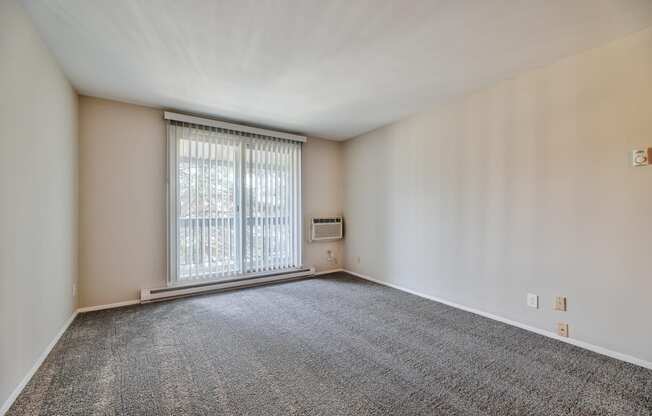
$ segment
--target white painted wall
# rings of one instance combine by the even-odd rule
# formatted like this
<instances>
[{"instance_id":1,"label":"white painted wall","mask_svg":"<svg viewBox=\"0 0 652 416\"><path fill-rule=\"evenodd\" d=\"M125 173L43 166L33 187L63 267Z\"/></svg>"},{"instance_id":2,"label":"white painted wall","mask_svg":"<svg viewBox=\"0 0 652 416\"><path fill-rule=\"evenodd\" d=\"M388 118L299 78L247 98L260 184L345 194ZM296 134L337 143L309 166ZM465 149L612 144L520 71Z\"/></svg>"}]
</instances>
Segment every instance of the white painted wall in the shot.
<instances>
[{"instance_id":1,"label":"white painted wall","mask_svg":"<svg viewBox=\"0 0 652 416\"><path fill-rule=\"evenodd\" d=\"M344 143L344 210L348 226L345 247L346 268L377 279L553 332L558 321L568 321L572 338L652 362L652 333L648 326L652 280L649 263L652 256L652 168L631 168L628 153L633 148L652 146L652 28L528 73ZM552 311L553 296L568 296L568 313ZM528 291L541 296L540 311L525 306Z\"/></svg>"},{"instance_id":2,"label":"white painted wall","mask_svg":"<svg viewBox=\"0 0 652 416\"><path fill-rule=\"evenodd\" d=\"M80 102L80 307L89 307L138 299L140 288L162 287L166 285L166 246L165 151L166 133L162 110L114 101L82 96ZM342 213L341 159L339 143L309 137L303 148L303 208L306 215L333 215ZM322 270L339 268L341 264L329 264L326 260L326 250L332 249L337 259L342 260L343 242L309 244L304 241L304 264Z\"/></svg>"},{"instance_id":3,"label":"white painted wall","mask_svg":"<svg viewBox=\"0 0 652 416\"><path fill-rule=\"evenodd\" d=\"M1 0L0 5L0 414L3 405L72 315L76 305L72 292L73 285L76 281L77 253L77 96L35 31L20 6L12 0Z\"/></svg>"}]
</instances>

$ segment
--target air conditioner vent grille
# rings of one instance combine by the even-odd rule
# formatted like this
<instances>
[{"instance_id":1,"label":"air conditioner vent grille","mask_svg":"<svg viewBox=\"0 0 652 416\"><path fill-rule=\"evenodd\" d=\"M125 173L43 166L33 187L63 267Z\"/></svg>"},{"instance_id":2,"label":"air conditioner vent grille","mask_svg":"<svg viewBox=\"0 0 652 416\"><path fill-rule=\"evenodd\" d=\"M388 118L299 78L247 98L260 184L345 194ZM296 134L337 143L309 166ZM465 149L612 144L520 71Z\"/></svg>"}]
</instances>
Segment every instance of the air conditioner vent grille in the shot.
<instances>
[{"instance_id":1,"label":"air conditioner vent grille","mask_svg":"<svg viewBox=\"0 0 652 416\"><path fill-rule=\"evenodd\" d=\"M311 241L336 240L343 238L343 223L341 217L323 217L319 218L312 218L310 230Z\"/></svg>"}]
</instances>

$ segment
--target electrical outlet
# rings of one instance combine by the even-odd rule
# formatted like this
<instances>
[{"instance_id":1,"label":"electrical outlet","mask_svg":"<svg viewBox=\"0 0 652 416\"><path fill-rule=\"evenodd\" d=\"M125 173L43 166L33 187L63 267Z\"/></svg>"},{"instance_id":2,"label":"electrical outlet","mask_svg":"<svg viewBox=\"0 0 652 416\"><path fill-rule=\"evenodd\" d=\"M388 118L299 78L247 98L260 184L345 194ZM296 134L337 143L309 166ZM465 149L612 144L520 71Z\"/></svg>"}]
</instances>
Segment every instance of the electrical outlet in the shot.
<instances>
[{"instance_id":1,"label":"electrical outlet","mask_svg":"<svg viewBox=\"0 0 652 416\"><path fill-rule=\"evenodd\" d=\"M75 297L77 293L77 286L78 285L74 284L72 286L72 296Z\"/></svg>"},{"instance_id":2,"label":"electrical outlet","mask_svg":"<svg viewBox=\"0 0 652 416\"><path fill-rule=\"evenodd\" d=\"M564 337L568 337L569 335L568 323L558 323L557 326L557 331L558 335Z\"/></svg>"},{"instance_id":3,"label":"electrical outlet","mask_svg":"<svg viewBox=\"0 0 652 416\"><path fill-rule=\"evenodd\" d=\"M358 255L356 258L358 264L360 264L360 258Z\"/></svg>"},{"instance_id":4,"label":"electrical outlet","mask_svg":"<svg viewBox=\"0 0 652 416\"><path fill-rule=\"evenodd\" d=\"M645 166L652 164L652 147L647 149L637 149L632 151L632 166L636 167Z\"/></svg>"},{"instance_id":5,"label":"electrical outlet","mask_svg":"<svg viewBox=\"0 0 652 416\"><path fill-rule=\"evenodd\" d=\"M537 309L538 309L538 304L539 300L538 295L529 293L527 295L527 306Z\"/></svg>"},{"instance_id":6,"label":"electrical outlet","mask_svg":"<svg viewBox=\"0 0 652 416\"><path fill-rule=\"evenodd\" d=\"M333 256L333 254L332 250L327 250L327 261L332 264L336 264L337 263L337 259Z\"/></svg>"},{"instance_id":7,"label":"electrical outlet","mask_svg":"<svg viewBox=\"0 0 652 416\"><path fill-rule=\"evenodd\" d=\"M566 311L567 309L567 301L566 297L562 296L557 296L555 299L554 306L554 310L561 311Z\"/></svg>"}]
</instances>

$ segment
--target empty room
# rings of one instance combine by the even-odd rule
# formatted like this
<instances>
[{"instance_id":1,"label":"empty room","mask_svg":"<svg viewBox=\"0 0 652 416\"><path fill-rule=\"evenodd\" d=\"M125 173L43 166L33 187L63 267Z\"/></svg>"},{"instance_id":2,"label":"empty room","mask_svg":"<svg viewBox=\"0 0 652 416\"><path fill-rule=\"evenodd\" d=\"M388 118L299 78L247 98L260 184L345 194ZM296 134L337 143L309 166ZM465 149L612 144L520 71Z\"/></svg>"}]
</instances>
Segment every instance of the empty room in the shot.
<instances>
[{"instance_id":1,"label":"empty room","mask_svg":"<svg viewBox=\"0 0 652 416\"><path fill-rule=\"evenodd\" d=\"M37 415L319 415L652 416L652 0L0 0L0 416Z\"/></svg>"}]
</instances>

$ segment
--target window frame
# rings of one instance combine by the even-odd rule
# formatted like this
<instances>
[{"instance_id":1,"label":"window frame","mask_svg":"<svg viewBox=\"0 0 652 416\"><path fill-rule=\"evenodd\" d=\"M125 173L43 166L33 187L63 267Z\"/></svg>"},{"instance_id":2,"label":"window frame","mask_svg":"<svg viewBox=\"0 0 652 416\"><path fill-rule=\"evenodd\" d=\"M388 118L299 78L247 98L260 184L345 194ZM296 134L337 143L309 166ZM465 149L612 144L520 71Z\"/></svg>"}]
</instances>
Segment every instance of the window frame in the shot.
<instances>
[{"instance_id":1,"label":"window frame","mask_svg":"<svg viewBox=\"0 0 652 416\"><path fill-rule=\"evenodd\" d=\"M235 176L236 180L237 206L235 213L235 220L239 229L239 242L235 244L237 252L236 254L240 272L223 278L215 278L213 274L203 279L194 278L188 281L179 280L178 225L179 193L178 182L178 139L176 135L171 134L171 128L178 128L179 125L168 122L166 126L166 200L167 280L167 286L172 287L223 281L227 279L269 276L270 272L261 272L247 273L245 254L245 246L250 243L245 237L247 216L245 199L247 196L245 191L247 154L247 147L254 144L254 133L243 131L234 131L230 129L226 132L234 135L239 140L238 163L238 168ZM302 152L299 147L297 160L296 185L296 193L293 197L297 205L296 219L297 223L295 231L297 241L293 242L293 246L298 256L298 264L295 268L284 270L279 270L279 273L301 268L303 263L302 193L301 176L302 168L301 164ZM282 137L271 137L271 139L280 139L288 141L287 135L282 133ZM189 127L202 128L201 124L189 123ZM305 142L305 137L296 135L304 140L290 140L300 142ZM180 121L173 118L168 118L166 113L166 120L171 121ZM223 123L212 120L208 122ZM192 121L199 120L195 116ZM237 126L227 123L230 127Z\"/></svg>"}]
</instances>

